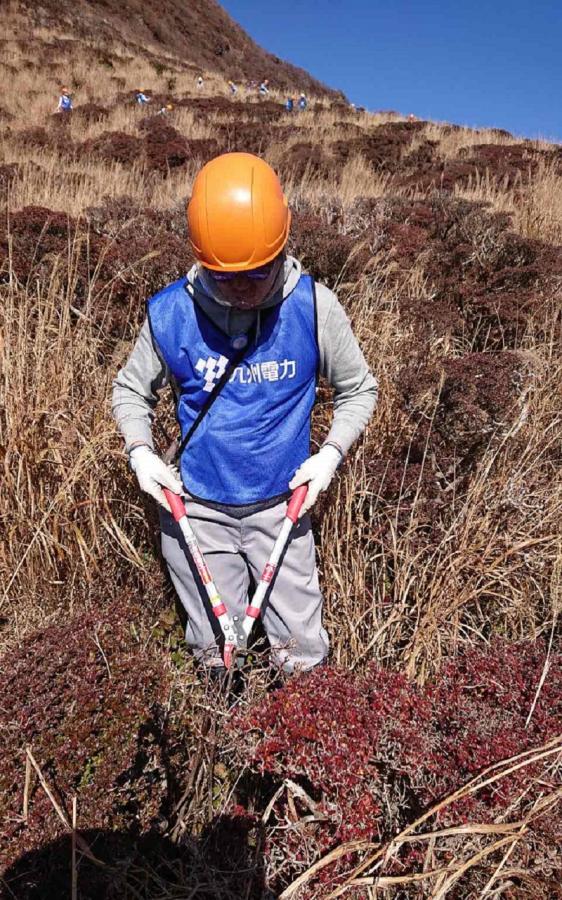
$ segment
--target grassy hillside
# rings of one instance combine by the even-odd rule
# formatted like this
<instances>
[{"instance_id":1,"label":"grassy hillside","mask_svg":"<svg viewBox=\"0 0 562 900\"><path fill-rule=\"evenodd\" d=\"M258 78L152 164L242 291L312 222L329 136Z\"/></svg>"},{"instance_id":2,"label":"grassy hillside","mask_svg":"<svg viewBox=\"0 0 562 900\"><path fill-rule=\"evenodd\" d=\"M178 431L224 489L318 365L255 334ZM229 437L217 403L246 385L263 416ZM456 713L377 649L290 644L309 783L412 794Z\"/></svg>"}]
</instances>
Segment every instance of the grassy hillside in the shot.
<instances>
[{"instance_id":1,"label":"grassy hillside","mask_svg":"<svg viewBox=\"0 0 562 900\"><path fill-rule=\"evenodd\" d=\"M14 36L19 46L34 62L41 57L41 71L51 79L58 77L56 71L67 64L72 74L83 71L84 64L93 64L97 70L104 69L116 88L121 78L128 78L122 68L130 68L145 84L132 87L153 85L154 74L171 78L208 72L239 82L269 80L282 90L297 89L323 96L337 96L337 92L320 83L307 72L282 60L260 48L215 0L162 0L158 4L137 0L45 0L38 4L31 0L9 3L10 11L1 16L9 37ZM78 73L79 82L72 87L91 90L94 86L90 78L81 79ZM70 81L70 73L60 72L63 82ZM137 66L141 60L149 64L145 69ZM101 86L96 80L96 89L99 94Z\"/></svg>"},{"instance_id":2,"label":"grassy hillside","mask_svg":"<svg viewBox=\"0 0 562 900\"><path fill-rule=\"evenodd\" d=\"M560 625L562 555L560 291L562 268L562 150L556 145L381 113L357 113L327 90L256 51L249 65L243 31L228 25L228 64L206 52L205 88L195 89L195 61L181 50L192 32L210 49L211 12L222 25L227 19L216 3L192 4L182 33L172 1L157 20L131 1L126 7L85 3L71 19L67 5L12 6L5 15L0 182L0 468L0 696L0 841L5 897L69 897L74 874L80 898L375 897L556 897L560 882L562 707ZM380 386L380 402L371 424L313 514L332 651L330 666L273 690L264 652L258 650L245 693L233 710L202 683L182 640L182 622L157 551L155 509L136 489L108 410L111 380L133 345L147 297L190 267L184 208L196 172L205 161L226 149L257 152L276 166L295 214L289 248L313 275L337 291ZM272 78L272 96L260 103L252 90L230 99L225 78L252 75ZM324 439L330 418L330 389L322 384L314 414L314 444ZM155 434L161 449L175 433L170 397L159 405ZM303 88L312 95L308 111L290 116L281 106L287 88ZM60 83L73 87L76 109L68 120L53 114ZM155 97L148 112L136 109L132 92L141 85ZM78 844L72 866L73 797L76 801ZM166 101L175 107L167 117L153 114Z\"/></svg>"}]
</instances>

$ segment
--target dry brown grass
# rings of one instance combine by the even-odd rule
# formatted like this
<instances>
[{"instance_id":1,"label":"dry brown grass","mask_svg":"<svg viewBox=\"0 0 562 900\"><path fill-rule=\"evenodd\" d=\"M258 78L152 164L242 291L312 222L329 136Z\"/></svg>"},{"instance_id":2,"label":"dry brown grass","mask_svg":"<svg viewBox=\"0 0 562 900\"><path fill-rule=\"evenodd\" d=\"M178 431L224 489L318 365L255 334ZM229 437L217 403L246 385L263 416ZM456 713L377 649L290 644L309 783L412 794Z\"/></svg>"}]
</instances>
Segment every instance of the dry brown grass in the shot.
<instances>
[{"instance_id":1,"label":"dry brown grass","mask_svg":"<svg viewBox=\"0 0 562 900\"><path fill-rule=\"evenodd\" d=\"M413 438L416 425L400 407L396 383L416 339L413 326L401 317L398 300L406 294L423 309L435 290L420 262L397 279L395 266L380 252L367 275L351 281L344 267L338 280L340 295L370 366L380 381L380 403L366 434L354 449L316 519L320 570L333 662L358 671L373 658L423 680L462 645L488 641L495 633L514 639L554 635L562 606L562 482L557 464L561 439L560 390L562 371L557 325L539 339L531 327L519 344L530 356L532 374L519 415L479 459L467 490L450 483L448 512L430 534L422 480L432 460L427 447L414 494L403 489L393 505L381 500L386 472L375 481L369 466ZM128 309L129 322L120 339L108 333L104 316L112 300L92 274L84 306L77 310L75 299L79 250L90 238L83 222L63 255L43 261L26 283L18 282L8 257L0 280L0 577L0 651L14 645L34 630L123 590L137 593L141 603L148 583L165 590L154 542L155 514L140 496L126 465L108 406L112 378L128 354L139 315L136 300ZM147 176L143 169L85 159L63 162L53 150L22 148L17 132L32 125L44 125L56 104L56 87L65 80L77 83L76 98L111 105L119 92L144 86L167 93L170 70L158 75L147 60L133 60L116 45L114 70L94 68L95 50L76 60L63 56L39 87L34 70L22 68L23 53L14 42L4 59L19 68L5 99L15 132L0 140L0 160L22 167L9 192L6 217L28 205L40 205L77 217L104 198L130 197L136 206L172 211L190 193L195 163L163 177ZM528 185L508 189L487 175L454 192L457 197L488 202L492 211L509 213L518 234L553 244L562 242L562 180L552 164L542 162ZM394 198L399 195L390 176L376 172L357 155L327 180L306 172L303 178L288 177L285 185L291 204L323 215L337 207L345 224L358 199ZM321 146L346 135L338 113L326 107L289 118L295 132L286 144L267 148L268 159L276 163L291 144L312 138ZM231 800L230 781L217 785L209 743L202 736L200 743L208 759L190 801L190 823L200 828ZM460 148L480 143L515 143L514 139L467 129L451 132L431 122L414 141L437 140L442 158L453 158ZM91 124L70 123L70 138L80 142L112 129L137 134L140 111L124 105L112 108L108 121ZM189 138L210 138L229 117L215 113L203 121L184 108L175 110L171 123ZM453 884L460 866L479 864L470 855L470 842L452 842L450 862L435 874L436 897ZM427 359L458 358L472 350L470 339L443 333L428 344ZM179 715L198 693L191 664L175 676L173 702ZM373 895L393 885L378 878L374 859L349 882ZM174 72L176 95L197 96L192 70ZM325 390L316 413L316 436L327 432L330 405ZM367 129L396 120L396 116L357 114L352 122ZM224 81L206 73L206 95L225 94ZM511 823L504 847L517 840L516 823ZM428 405L429 422L436 410Z\"/></svg>"},{"instance_id":2,"label":"dry brown grass","mask_svg":"<svg viewBox=\"0 0 562 900\"><path fill-rule=\"evenodd\" d=\"M89 596L111 595L128 568L143 569L147 563L141 545L136 549L130 538L145 531L143 512L134 501L132 505L123 493L123 462L107 402L118 356L108 358L103 323L103 298L99 296L94 277L89 287L89 298L80 314L73 311L74 267L79 243L88 239L86 234L77 234L63 264L55 264L45 280L20 284L13 278L3 286L0 318L0 440L3 477L0 482L0 494L4 523L0 553L1 615L8 618L11 627L2 634L3 650L62 610L66 614L89 603ZM96 322L90 315L96 307Z\"/></svg>"},{"instance_id":3,"label":"dry brown grass","mask_svg":"<svg viewBox=\"0 0 562 900\"><path fill-rule=\"evenodd\" d=\"M370 654L389 660L399 659L417 674L460 639L480 632L484 621L502 622L502 630L515 636L534 635L544 627L549 615L542 578L520 579L509 554L490 580L486 575L500 540L494 508L505 489L514 492L540 464L546 439L553 440L559 426L554 400L560 374L553 347L531 347L541 357L548 356L549 377L534 388L524 426L525 447L512 459L509 440L489 452L468 496L464 497L445 537L426 559L415 552L417 520L414 504L407 529L395 533L391 613L389 617L384 552L375 539L380 525L376 494L366 486L363 460L380 452L380 440L387 441L396 423L392 385L412 337L396 312L395 283L387 280L384 268L375 268L377 275L354 285L346 297L355 329L368 360L382 383L381 402L374 422L339 485L322 527L321 566L336 660L355 667ZM3 323L4 420L2 438L10 475L2 482L12 537L4 547L3 566L11 588L31 593L39 572L55 579L61 558L76 552L80 579L101 553L99 468L87 469L92 460L118 447L106 409L112 367L100 364L96 349L105 336L84 317L75 323L69 310L71 287L63 289L59 262L45 281L21 286L12 280L4 286ZM130 196L137 205L167 209L189 193L196 166L187 167L165 179L147 179L142 170L88 159L62 163L56 152L19 146L17 129L40 123L50 112L57 77L83 85L83 99L104 103L120 90L143 86L162 87L170 76L168 69L159 75L146 59L135 60L116 44L111 50L115 68L96 67L96 79L90 77L97 47L74 59L63 54L51 71L53 82L37 84L35 73L21 65L26 57L15 40L20 25L16 16L5 60L20 67L5 100L12 111L20 110L14 134L4 138L0 151L5 162L17 161L23 167L8 196L11 210L34 204L78 216L102 197ZM508 189L486 177L455 193L459 196L488 202L495 211L511 213L514 227L521 235L555 243L561 239L562 181L551 164L541 164L528 188ZM57 422L68 416L82 438L79 455L72 461L69 485L86 477L92 494L88 536L68 543L58 517L67 507L60 480L34 476L34 466L53 452L37 446L36 424L40 415ZM328 182L309 173L302 179L287 179L286 190L293 203L303 202L318 210L336 201L345 212L361 197L380 198L394 191L391 177L375 174L362 157L355 156ZM548 497L532 497L529 508L541 508L541 517L523 518L512 542L518 546L526 533L542 571L552 569L555 525L560 509L559 489L554 485ZM273 162L305 132L322 144L327 137L340 137L339 113L325 105L290 118L295 134L282 146L268 148L268 156ZM429 122L418 139L437 140L442 157L453 157L461 148L485 141L504 145L515 140L492 132L454 131ZM133 107L116 106L107 121L90 124L71 122L69 137L81 142L109 129L134 133L142 114ZM192 138L211 137L217 125L229 119L221 112L202 121L184 108L174 111L173 125ZM423 303L432 289L421 270L412 270L400 287ZM192 71L174 72L175 90L201 96L194 87ZM370 128L397 118L384 113L373 116L358 113L353 122ZM454 356L471 349L454 341L436 348L436 354ZM120 529L126 517L116 518L118 551L135 558ZM224 93L224 82L208 73L204 94ZM85 407L80 396L89 383L96 388ZM483 613L480 598L484 593L497 598ZM127 354L125 347L116 351L113 367ZM52 465L51 475L61 474L61 462ZM20 97L28 97L24 118ZM367 520L357 510L370 508ZM71 247L66 265L73 269ZM39 29L32 40L44 37Z\"/></svg>"},{"instance_id":4,"label":"dry brown grass","mask_svg":"<svg viewBox=\"0 0 562 900\"><path fill-rule=\"evenodd\" d=\"M492 621L512 637L535 636L551 621L546 584L556 556L556 525L560 512L560 489L554 482L545 496L542 482L527 499L516 531L510 536L515 547L530 539L532 566L524 578L506 548L494 510L507 490L516 498L540 466L545 447L558 436L560 425L556 399L560 376L554 331L549 345L533 348L549 373L533 390L523 431L526 444L512 451L508 437L502 447L491 449L438 546L417 552L418 517L414 503L406 530L382 520L373 486L367 487L364 464L399 427L392 384L413 336L397 314L395 296L404 289L422 304L433 290L420 269L413 269L399 286L388 278L383 265L368 279L347 290L346 303L365 355L381 383L381 402L365 441L353 455L322 524L321 568L336 661L354 667L373 656L404 665L421 675L462 638L470 640ZM103 504L98 495L99 466L87 467L102 452L104 472L119 447L106 409L112 373L129 348L116 349L113 366L100 366L96 347L106 339L101 328L90 326L87 316L76 323L69 311L73 287L66 287L63 302L59 262L46 281L25 285L9 282L3 309L4 417L2 443L7 449L10 476L2 483L14 541L4 546L3 569L12 600L16 583L25 596L34 596L39 572L56 582L61 557L77 555L73 580L87 580L102 556ZM189 191L195 171L183 170L167 178L146 180L140 169L82 160L61 167L57 155L47 150L19 150L16 139L7 139L2 147L5 161L19 160L23 171L12 188L9 203L14 210L33 203L78 216L86 207L98 204L101 197L129 196L140 206L170 208ZM60 424L70 418L76 431L73 447L78 457L68 457L70 486L87 477L91 495L87 537L78 530L62 538L69 503L62 481L33 475L35 465L52 454L29 439L40 416ZM320 210L335 198L345 212L360 197L382 197L391 189L388 177L377 177L359 156L348 161L332 188L314 177L287 181L286 188L292 203L303 201ZM548 240L557 236L560 181L551 168L542 167L527 193L527 206L515 212L521 233ZM462 192L463 196L489 201L497 211L512 211L513 195L482 183ZM384 526L393 528L393 578L389 600L388 562L376 536ZM139 561L121 530L129 515L122 503L114 525L119 553ZM136 124L135 109L115 111L110 125L124 128ZM435 345L435 355L459 355L472 348L454 343ZM28 626L38 623L42 614L32 605ZM14 635L21 636L26 615L20 611ZM95 395L84 407L81 397L93 383ZM95 135L97 128L75 128L80 137ZM194 125L191 113L181 110L181 124ZM198 137L213 133L209 122L196 132ZM522 223L535 209L532 231ZM62 439L56 427L47 446ZM12 482L12 461L17 459L17 476ZM482 607L481 597L496 598ZM33 364L30 369L29 349L33 346ZM67 264L72 272L71 247ZM24 483L29 496L20 494Z\"/></svg>"},{"instance_id":5,"label":"dry brown grass","mask_svg":"<svg viewBox=\"0 0 562 900\"><path fill-rule=\"evenodd\" d=\"M532 353L533 379L519 415L497 444L489 448L480 461L467 493L459 497L453 481L449 489L451 516L436 540L426 539L427 521L421 480L430 460L428 455L423 461L414 500L404 492L390 510L379 502L386 474L378 484L367 476L368 461L387 452L394 435L397 444L410 430L410 423L397 412L393 386L400 363L407 355L411 335L402 329L391 299L380 284L354 296L352 322L367 358L379 380L381 400L363 443L352 456L344 476L339 481L321 527L321 557L328 626L333 638L333 652L338 663L354 669L374 657L384 664L405 666L410 675L423 679L438 668L442 658L464 641L487 640L490 633L500 633L514 640L537 637L548 632L560 609L562 587L559 575L561 562L560 519L562 512L562 477L551 465L545 478L546 457L559 447L562 424L559 401L562 369L555 333L542 350ZM427 418L431 421L436 409L428 407ZM444 348L435 346L436 359ZM510 528L504 530L508 510Z\"/></svg>"},{"instance_id":6,"label":"dry brown grass","mask_svg":"<svg viewBox=\"0 0 562 900\"><path fill-rule=\"evenodd\" d=\"M102 198L130 197L137 206L150 206L160 209L168 209L177 203L178 197L188 196L197 170L197 163L189 165L171 174L169 178L147 180L138 168L123 165L117 162L107 163L92 159L66 163L62 168L60 159L55 153L40 149L28 148L18 151L15 145L5 146L5 161L18 162L22 168L21 174L16 178L10 190L10 207L15 210L31 205L39 205L77 217L87 208L98 205ZM33 164L40 166L40 170L34 168Z\"/></svg>"},{"instance_id":7,"label":"dry brown grass","mask_svg":"<svg viewBox=\"0 0 562 900\"><path fill-rule=\"evenodd\" d=\"M537 171L527 187L509 188L499 183L487 173L482 177L472 180L466 188L455 187L455 195L470 200L488 202L494 211L507 213L511 215L513 229L524 237L532 238L555 244L562 244L562 180L557 172L554 162L540 160Z\"/></svg>"}]
</instances>

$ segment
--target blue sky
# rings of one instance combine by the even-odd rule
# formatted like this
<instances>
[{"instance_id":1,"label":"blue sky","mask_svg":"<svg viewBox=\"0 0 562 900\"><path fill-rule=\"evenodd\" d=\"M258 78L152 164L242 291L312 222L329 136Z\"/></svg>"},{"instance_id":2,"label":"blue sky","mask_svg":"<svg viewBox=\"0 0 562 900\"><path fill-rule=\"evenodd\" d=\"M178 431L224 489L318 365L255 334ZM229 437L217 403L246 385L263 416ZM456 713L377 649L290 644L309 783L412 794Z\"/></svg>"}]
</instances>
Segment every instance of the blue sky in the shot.
<instances>
[{"instance_id":1,"label":"blue sky","mask_svg":"<svg viewBox=\"0 0 562 900\"><path fill-rule=\"evenodd\" d=\"M517 135L562 140L562 0L455 0L432 2L416 0L273 0L221 0L228 12L265 49L305 69L332 87L341 88L350 100L369 109L394 109L406 114L412 112L420 117L472 126L505 128Z\"/></svg>"}]
</instances>

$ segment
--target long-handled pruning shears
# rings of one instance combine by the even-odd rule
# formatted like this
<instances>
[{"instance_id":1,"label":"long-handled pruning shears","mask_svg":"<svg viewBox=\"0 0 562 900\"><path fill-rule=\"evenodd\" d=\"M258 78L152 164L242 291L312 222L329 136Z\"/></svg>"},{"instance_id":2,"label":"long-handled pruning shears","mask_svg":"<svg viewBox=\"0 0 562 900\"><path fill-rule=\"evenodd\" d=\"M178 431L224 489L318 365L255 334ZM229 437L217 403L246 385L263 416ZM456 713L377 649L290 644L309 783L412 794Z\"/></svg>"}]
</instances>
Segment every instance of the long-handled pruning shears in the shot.
<instances>
[{"instance_id":1,"label":"long-handled pruning shears","mask_svg":"<svg viewBox=\"0 0 562 900\"><path fill-rule=\"evenodd\" d=\"M264 568L252 600L246 608L244 619L240 623L239 616L231 616L214 583L192 527L189 521L183 499L178 495L163 487L174 518L181 530L192 558L205 589L214 614L218 621L224 637L224 649L223 656L225 667L230 670L236 653L243 653L247 650L248 639L256 619L260 617L262 606L293 528L296 523L309 486L305 484L295 489L288 504L283 523L268 560Z\"/></svg>"}]
</instances>

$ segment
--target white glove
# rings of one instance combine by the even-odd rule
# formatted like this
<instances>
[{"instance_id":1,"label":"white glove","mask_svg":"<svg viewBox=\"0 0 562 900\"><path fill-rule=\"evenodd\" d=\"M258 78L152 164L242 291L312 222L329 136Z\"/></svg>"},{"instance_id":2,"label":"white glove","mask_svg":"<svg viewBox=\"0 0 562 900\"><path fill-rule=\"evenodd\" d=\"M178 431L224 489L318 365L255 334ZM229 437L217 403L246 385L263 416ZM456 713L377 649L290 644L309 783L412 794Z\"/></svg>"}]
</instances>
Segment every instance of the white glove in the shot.
<instances>
[{"instance_id":1,"label":"white glove","mask_svg":"<svg viewBox=\"0 0 562 900\"><path fill-rule=\"evenodd\" d=\"M300 518L312 507L321 492L325 491L330 483L342 458L342 454L335 446L327 444L316 454L310 457L300 466L289 484L289 488L293 490L304 483L308 483L308 492L300 513Z\"/></svg>"},{"instance_id":2,"label":"white glove","mask_svg":"<svg viewBox=\"0 0 562 900\"><path fill-rule=\"evenodd\" d=\"M174 493L182 495L184 489L177 470L168 465L161 459L147 445L140 445L130 450L129 459L131 468L136 474L140 488L151 496L167 510L171 511L161 487L166 487Z\"/></svg>"}]
</instances>

